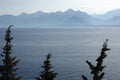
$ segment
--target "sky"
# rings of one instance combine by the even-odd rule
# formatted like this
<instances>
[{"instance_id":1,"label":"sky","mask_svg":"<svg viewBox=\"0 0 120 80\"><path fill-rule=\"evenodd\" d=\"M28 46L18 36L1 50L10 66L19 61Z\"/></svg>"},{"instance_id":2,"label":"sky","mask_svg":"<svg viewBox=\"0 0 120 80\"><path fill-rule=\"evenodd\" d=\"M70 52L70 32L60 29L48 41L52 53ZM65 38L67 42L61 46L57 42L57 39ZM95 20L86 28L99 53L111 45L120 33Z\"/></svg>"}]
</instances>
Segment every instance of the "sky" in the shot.
<instances>
[{"instance_id":1,"label":"sky","mask_svg":"<svg viewBox=\"0 0 120 80\"><path fill-rule=\"evenodd\" d=\"M108 11L115 9L119 9L120 7L120 0L0 0L0 15L9 14L18 15L24 12L27 13L31 14L32 13L39 11L49 12L62 11L66 11L68 9L79 10L85 12L87 12L89 14L103 14Z\"/></svg>"}]
</instances>

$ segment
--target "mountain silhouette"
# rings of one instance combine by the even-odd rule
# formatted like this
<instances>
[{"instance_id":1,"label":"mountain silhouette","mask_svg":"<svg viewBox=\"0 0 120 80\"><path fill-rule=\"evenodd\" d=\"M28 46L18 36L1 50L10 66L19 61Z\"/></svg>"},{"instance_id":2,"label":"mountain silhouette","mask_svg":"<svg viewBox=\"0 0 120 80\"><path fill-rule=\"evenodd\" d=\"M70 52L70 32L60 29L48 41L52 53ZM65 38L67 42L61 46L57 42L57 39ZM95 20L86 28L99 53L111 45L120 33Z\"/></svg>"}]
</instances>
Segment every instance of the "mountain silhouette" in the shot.
<instances>
[{"instance_id":1,"label":"mountain silhouette","mask_svg":"<svg viewBox=\"0 0 120 80\"><path fill-rule=\"evenodd\" d=\"M91 16L84 12L77 10L79 11L75 11L71 9L69 9L63 12L60 11L48 13L40 11L30 14L25 13L21 13L21 14L17 16L9 15L1 15L0 18L0 25L3 26L7 26L11 24L13 24L19 27L62 27L60 26L67 27L77 27L75 26L80 27L84 27L88 26L86 27L93 26L109 26L113 25L112 26L116 25L118 26L120 25L119 21L120 23L120 9L110 11L103 15L100 15L96 17Z\"/></svg>"}]
</instances>

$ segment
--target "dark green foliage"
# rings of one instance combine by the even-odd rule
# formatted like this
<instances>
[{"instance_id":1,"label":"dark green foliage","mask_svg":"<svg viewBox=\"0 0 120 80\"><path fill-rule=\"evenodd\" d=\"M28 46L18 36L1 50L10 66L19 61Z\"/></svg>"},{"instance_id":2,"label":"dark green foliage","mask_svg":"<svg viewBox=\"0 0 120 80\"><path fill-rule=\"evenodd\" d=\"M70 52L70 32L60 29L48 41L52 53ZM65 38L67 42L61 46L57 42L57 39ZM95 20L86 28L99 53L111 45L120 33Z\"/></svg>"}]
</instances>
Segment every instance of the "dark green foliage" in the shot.
<instances>
[{"instance_id":1,"label":"dark green foliage","mask_svg":"<svg viewBox=\"0 0 120 80\"><path fill-rule=\"evenodd\" d=\"M83 80L88 80L87 77L86 78L83 74L82 76Z\"/></svg>"},{"instance_id":2,"label":"dark green foliage","mask_svg":"<svg viewBox=\"0 0 120 80\"><path fill-rule=\"evenodd\" d=\"M20 80L20 77L16 77L17 75L16 70L17 72L18 68L16 68L16 66L19 61L20 60L16 60L16 57L13 57L11 56L12 52L11 53L12 48L11 41L13 38L14 37L11 37L10 33L12 32L10 30L13 25L10 25L7 30L6 32L5 39L6 43L3 49L3 53L0 54L1 55L3 64L1 65L0 66L0 80Z\"/></svg>"},{"instance_id":3,"label":"dark green foliage","mask_svg":"<svg viewBox=\"0 0 120 80\"><path fill-rule=\"evenodd\" d=\"M46 57L46 59L43 64L43 66L41 66L44 70L41 72L40 73L39 77L36 77L36 80L54 80L56 77L57 73L56 73L50 69L53 68L50 62L52 62L50 60L51 56L50 52Z\"/></svg>"},{"instance_id":4,"label":"dark green foliage","mask_svg":"<svg viewBox=\"0 0 120 80\"><path fill-rule=\"evenodd\" d=\"M91 74L93 74L93 80L102 80L105 73L104 74L103 69L106 67L104 66L103 65L103 60L107 57L106 52L107 51L111 49L107 48L107 45L108 39L104 42L103 47L101 50L101 53L99 57L98 57L96 61L97 61L96 66L94 66L91 62L87 61L86 62L89 66L91 70ZM82 76L83 80L88 80L87 77L86 78L83 74Z\"/></svg>"}]
</instances>

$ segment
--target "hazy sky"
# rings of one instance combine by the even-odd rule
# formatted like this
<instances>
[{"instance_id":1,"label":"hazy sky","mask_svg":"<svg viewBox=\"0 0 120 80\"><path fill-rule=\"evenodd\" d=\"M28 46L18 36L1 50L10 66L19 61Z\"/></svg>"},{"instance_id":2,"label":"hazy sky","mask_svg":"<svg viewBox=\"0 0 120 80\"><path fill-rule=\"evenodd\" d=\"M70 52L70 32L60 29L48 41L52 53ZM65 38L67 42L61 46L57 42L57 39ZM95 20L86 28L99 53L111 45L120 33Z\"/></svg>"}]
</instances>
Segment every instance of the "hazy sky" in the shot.
<instances>
[{"instance_id":1,"label":"hazy sky","mask_svg":"<svg viewBox=\"0 0 120 80\"><path fill-rule=\"evenodd\" d=\"M104 13L108 11L113 9L117 9L120 8L120 0L0 0L0 15L5 14L12 14L17 15L23 12L30 13L32 13L38 11L50 12L55 11L60 11L58 10L64 11L70 8L76 10L80 10L86 12L90 14L91 14L95 13L93 14L100 13L98 14Z\"/></svg>"}]
</instances>

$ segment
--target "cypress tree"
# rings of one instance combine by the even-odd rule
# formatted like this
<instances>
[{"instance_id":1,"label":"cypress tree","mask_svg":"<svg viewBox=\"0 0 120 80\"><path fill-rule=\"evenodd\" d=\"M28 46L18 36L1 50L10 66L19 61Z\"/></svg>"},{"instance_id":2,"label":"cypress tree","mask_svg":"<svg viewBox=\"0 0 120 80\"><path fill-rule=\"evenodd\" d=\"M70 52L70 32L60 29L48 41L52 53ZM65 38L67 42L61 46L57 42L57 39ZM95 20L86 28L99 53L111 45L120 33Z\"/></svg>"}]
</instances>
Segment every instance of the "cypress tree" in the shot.
<instances>
[{"instance_id":1,"label":"cypress tree","mask_svg":"<svg viewBox=\"0 0 120 80\"><path fill-rule=\"evenodd\" d=\"M96 60L96 62L97 62L95 67L91 62L90 63L87 59L86 62L88 65L91 71L91 73L93 76L93 80L102 80L103 79L105 72L104 74L103 70L106 66L103 65L103 60L107 57L106 52L107 51L111 49L107 48L107 44L108 40L107 38L103 45L103 49L102 47L100 55ZM88 78L86 76L82 75L83 80L88 80Z\"/></svg>"},{"instance_id":2,"label":"cypress tree","mask_svg":"<svg viewBox=\"0 0 120 80\"><path fill-rule=\"evenodd\" d=\"M57 73L56 73L50 69L54 67L52 65L50 59L52 57L50 53L46 56L46 59L41 67L43 68L43 72L42 70L37 78L36 76L36 80L54 80L56 77Z\"/></svg>"},{"instance_id":3,"label":"cypress tree","mask_svg":"<svg viewBox=\"0 0 120 80\"><path fill-rule=\"evenodd\" d=\"M10 30L13 25L10 25L6 31L5 39L6 43L4 47L3 48L3 53L0 54L1 55L3 64L1 65L0 66L0 80L20 80L21 77L17 77L17 73L16 72L18 69L16 66L19 61L20 60L16 60L16 56L14 57L12 57L11 53L12 55L12 50L11 52L12 48L11 41L13 38L12 36L11 38L11 30Z\"/></svg>"}]
</instances>

